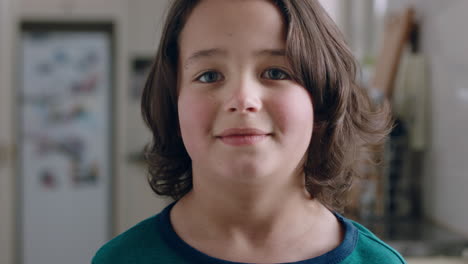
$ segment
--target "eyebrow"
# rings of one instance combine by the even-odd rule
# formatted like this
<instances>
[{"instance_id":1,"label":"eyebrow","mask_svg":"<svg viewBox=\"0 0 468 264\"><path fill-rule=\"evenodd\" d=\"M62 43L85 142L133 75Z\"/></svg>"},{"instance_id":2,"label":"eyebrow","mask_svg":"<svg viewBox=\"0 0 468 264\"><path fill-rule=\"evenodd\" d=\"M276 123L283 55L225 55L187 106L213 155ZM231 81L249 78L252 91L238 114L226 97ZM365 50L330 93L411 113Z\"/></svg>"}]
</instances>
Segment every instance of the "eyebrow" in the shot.
<instances>
[{"instance_id":1,"label":"eyebrow","mask_svg":"<svg viewBox=\"0 0 468 264\"><path fill-rule=\"evenodd\" d=\"M187 68L189 64L193 63L195 61L204 58L214 57L219 56L226 57L228 53L226 50L217 48L212 48L214 49L209 49L197 51L195 52L187 59L185 65L184 63L184 68ZM283 49L262 49L264 50L255 51L254 56L259 57L264 56L285 57L287 52Z\"/></svg>"}]
</instances>

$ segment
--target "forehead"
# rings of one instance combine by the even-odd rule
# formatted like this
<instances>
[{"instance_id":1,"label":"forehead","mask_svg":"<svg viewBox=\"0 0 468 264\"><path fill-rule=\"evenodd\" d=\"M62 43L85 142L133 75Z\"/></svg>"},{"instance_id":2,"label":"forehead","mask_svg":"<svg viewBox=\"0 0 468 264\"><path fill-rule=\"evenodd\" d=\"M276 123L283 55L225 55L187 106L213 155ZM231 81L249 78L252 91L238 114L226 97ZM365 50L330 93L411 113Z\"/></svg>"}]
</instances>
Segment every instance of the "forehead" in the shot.
<instances>
[{"instance_id":1,"label":"forehead","mask_svg":"<svg viewBox=\"0 0 468 264\"><path fill-rule=\"evenodd\" d=\"M192 54L201 50L208 50L219 49L224 50L228 53L233 50L242 50L246 51L273 49L284 49L286 36L286 32L285 25L282 13L271 1L265 0L203 0L197 5L189 16L179 38L180 58L186 58Z\"/></svg>"}]
</instances>

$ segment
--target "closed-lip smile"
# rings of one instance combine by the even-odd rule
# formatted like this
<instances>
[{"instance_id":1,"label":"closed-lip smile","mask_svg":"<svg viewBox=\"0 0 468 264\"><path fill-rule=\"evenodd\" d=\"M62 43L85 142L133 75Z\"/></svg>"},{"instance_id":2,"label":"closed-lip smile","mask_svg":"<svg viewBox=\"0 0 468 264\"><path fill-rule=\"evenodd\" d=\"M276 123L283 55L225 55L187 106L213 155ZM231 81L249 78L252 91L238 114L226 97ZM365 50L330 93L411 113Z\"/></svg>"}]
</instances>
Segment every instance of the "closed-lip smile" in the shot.
<instances>
[{"instance_id":1,"label":"closed-lip smile","mask_svg":"<svg viewBox=\"0 0 468 264\"><path fill-rule=\"evenodd\" d=\"M240 146L253 145L262 141L271 134L259 129L253 128L231 128L225 130L220 134L216 137L220 139L224 143L228 145L235 146Z\"/></svg>"},{"instance_id":2,"label":"closed-lip smile","mask_svg":"<svg viewBox=\"0 0 468 264\"><path fill-rule=\"evenodd\" d=\"M253 128L231 128L223 131L218 137L236 136L261 135L268 135L268 133L262 130Z\"/></svg>"}]
</instances>

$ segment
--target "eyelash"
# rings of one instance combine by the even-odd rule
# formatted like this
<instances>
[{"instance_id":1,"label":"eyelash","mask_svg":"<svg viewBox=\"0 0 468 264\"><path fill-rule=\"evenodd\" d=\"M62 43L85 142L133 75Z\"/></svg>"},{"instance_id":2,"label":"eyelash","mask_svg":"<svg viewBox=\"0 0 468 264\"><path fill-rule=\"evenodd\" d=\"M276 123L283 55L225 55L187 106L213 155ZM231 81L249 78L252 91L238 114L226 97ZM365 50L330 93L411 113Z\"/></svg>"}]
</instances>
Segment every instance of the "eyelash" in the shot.
<instances>
[{"instance_id":1,"label":"eyelash","mask_svg":"<svg viewBox=\"0 0 468 264\"><path fill-rule=\"evenodd\" d=\"M286 72L286 71L279 68L269 68L262 73L262 76L267 73L273 71L279 71L282 77L277 79L269 78L271 80L278 80L276 81L283 80L290 80L291 78L290 74ZM211 70L203 73L195 79L197 82L206 83L213 83L217 81L219 81L219 79L209 82L211 81L201 81L201 79L209 74L217 74L219 77L220 73L219 72L212 70Z\"/></svg>"}]
</instances>

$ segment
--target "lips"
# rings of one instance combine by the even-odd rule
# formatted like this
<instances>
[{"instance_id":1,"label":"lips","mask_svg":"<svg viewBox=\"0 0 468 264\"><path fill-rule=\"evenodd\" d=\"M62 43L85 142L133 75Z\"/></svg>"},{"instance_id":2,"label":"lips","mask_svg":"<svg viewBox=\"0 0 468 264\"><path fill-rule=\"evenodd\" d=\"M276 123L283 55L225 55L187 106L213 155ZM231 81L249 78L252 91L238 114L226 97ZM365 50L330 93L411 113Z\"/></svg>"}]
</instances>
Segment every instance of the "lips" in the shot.
<instances>
[{"instance_id":1,"label":"lips","mask_svg":"<svg viewBox=\"0 0 468 264\"><path fill-rule=\"evenodd\" d=\"M218 138L224 143L228 145L235 146L240 146L253 145L258 143L262 141L272 134L259 129L251 128L230 128L232 129L227 129L222 132L217 138Z\"/></svg>"}]
</instances>

